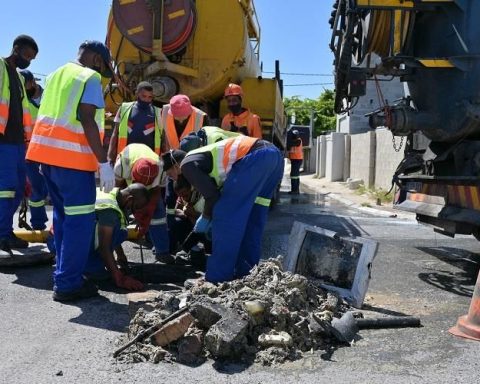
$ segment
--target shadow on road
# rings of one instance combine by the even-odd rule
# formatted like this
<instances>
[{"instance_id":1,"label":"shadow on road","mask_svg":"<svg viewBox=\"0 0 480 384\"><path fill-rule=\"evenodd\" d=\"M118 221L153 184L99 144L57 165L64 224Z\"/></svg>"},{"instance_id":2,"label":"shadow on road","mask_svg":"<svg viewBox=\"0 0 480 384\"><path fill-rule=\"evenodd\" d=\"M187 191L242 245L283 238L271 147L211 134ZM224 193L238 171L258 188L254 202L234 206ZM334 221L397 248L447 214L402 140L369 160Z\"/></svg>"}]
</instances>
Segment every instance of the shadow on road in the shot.
<instances>
[{"instance_id":1,"label":"shadow on road","mask_svg":"<svg viewBox=\"0 0 480 384\"><path fill-rule=\"evenodd\" d=\"M440 260L457 269L458 270L440 270L436 271L419 273L418 276L422 281L435 287L452 293L460 296L471 297L473 293L473 289L480 267L480 255L465 250L448 247L417 247L417 249L430 255L435 257Z\"/></svg>"},{"instance_id":2,"label":"shadow on road","mask_svg":"<svg viewBox=\"0 0 480 384\"><path fill-rule=\"evenodd\" d=\"M47 290L51 291L53 286L52 275L52 266L40 265L42 266L28 267L18 267L0 268L0 273L14 275L18 278L12 283L31 288L43 290Z\"/></svg>"}]
</instances>

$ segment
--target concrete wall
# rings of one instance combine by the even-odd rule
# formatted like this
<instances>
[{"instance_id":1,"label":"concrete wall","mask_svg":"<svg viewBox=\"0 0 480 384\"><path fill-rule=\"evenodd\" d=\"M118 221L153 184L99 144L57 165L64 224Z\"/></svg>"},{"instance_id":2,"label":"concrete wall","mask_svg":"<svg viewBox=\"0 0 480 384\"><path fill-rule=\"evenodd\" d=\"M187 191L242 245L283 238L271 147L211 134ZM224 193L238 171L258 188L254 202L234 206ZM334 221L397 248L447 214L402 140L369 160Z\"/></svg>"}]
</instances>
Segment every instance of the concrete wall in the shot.
<instances>
[{"instance_id":1,"label":"concrete wall","mask_svg":"<svg viewBox=\"0 0 480 384\"><path fill-rule=\"evenodd\" d=\"M377 146L376 144L375 177L375 187L389 190L391 186L392 177L398 165L403 158L406 137L404 140L402 148L397 152L393 149L392 134L388 129L378 129L376 132L376 138ZM395 137L396 147L398 148L401 141L401 137Z\"/></svg>"},{"instance_id":2,"label":"concrete wall","mask_svg":"<svg viewBox=\"0 0 480 384\"><path fill-rule=\"evenodd\" d=\"M379 108L380 107L375 81L368 79L366 89L366 96L360 97L356 106L347 114L337 115L337 132L340 132L350 134L355 134L368 132L371 129L368 123L368 119L365 115ZM399 78L395 78L390 81L381 81L384 80L391 80L384 77L378 76L379 81L378 83L386 103L392 105L394 101L404 97L405 93L405 89L403 83L400 82Z\"/></svg>"},{"instance_id":3,"label":"concrete wall","mask_svg":"<svg viewBox=\"0 0 480 384\"><path fill-rule=\"evenodd\" d=\"M325 176L328 181L342 181L344 180L343 176L345 151L345 143L344 134L335 132L333 132L327 136L326 141L326 169Z\"/></svg>"},{"instance_id":4,"label":"concrete wall","mask_svg":"<svg viewBox=\"0 0 480 384\"><path fill-rule=\"evenodd\" d=\"M375 182L375 159L376 161L375 150L376 136L375 131L371 131L361 134L351 135L350 174L350 179L359 179L363 180L365 186L369 187L373 187Z\"/></svg>"}]
</instances>

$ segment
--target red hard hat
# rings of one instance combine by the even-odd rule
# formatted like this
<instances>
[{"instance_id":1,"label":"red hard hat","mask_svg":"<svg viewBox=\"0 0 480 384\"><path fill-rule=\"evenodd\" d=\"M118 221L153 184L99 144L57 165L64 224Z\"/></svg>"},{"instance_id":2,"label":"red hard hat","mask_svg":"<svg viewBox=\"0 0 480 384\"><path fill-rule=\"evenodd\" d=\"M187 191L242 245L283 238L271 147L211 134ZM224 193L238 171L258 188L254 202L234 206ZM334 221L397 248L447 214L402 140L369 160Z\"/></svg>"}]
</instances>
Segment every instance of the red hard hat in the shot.
<instances>
[{"instance_id":1,"label":"red hard hat","mask_svg":"<svg viewBox=\"0 0 480 384\"><path fill-rule=\"evenodd\" d=\"M241 87L241 86L238 85L233 83L230 83L227 87L224 92L224 97L233 96L238 96L243 97L243 91Z\"/></svg>"},{"instance_id":2,"label":"red hard hat","mask_svg":"<svg viewBox=\"0 0 480 384\"><path fill-rule=\"evenodd\" d=\"M158 176L159 170L159 165L154 160L143 158L137 160L134 164L132 168L132 178L134 182L137 182L147 186L153 183L154 179Z\"/></svg>"}]
</instances>

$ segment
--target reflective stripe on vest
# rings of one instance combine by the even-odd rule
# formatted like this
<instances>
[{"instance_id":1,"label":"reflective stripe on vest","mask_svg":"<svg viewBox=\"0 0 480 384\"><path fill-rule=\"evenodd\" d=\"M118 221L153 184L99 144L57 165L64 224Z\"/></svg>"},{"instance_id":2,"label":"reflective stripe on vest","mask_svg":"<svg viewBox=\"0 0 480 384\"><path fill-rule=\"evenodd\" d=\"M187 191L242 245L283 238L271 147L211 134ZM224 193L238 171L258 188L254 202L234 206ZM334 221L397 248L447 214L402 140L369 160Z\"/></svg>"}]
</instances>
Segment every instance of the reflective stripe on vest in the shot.
<instances>
[{"instance_id":1,"label":"reflective stripe on vest","mask_svg":"<svg viewBox=\"0 0 480 384\"><path fill-rule=\"evenodd\" d=\"M303 146L301 138L300 140L300 145L296 146L292 146L289 151L289 159L294 160L303 160Z\"/></svg>"},{"instance_id":2,"label":"reflective stripe on vest","mask_svg":"<svg viewBox=\"0 0 480 384\"><path fill-rule=\"evenodd\" d=\"M0 92L0 134L4 134L8 120L10 101L10 83L6 64L4 59L0 57L0 83L1 87ZM30 140L32 129L32 121L30 113L28 98L26 96L26 91L24 85L24 77L17 73L22 87L22 96L23 124L25 140Z\"/></svg>"},{"instance_id":3,"label":"reflective stripe on vest","mask_svg":"<svg viewBox=\"0 0 480 384\"><path fill-rule=\"evenodd\" d=\"M133 167L136 162L141 159L149 159L155 162L160 165L159 156L148 147L147 145L138 143L133 143L135 144L130 144L119 154L120 158L121 164L122 169L130 170L129 177L125 179L128 185L133 184L132 171ZM149 189L153 187L150 185L145 188ZM161 169L158 170L161 172Z\"/></svg>"},{"instance_id":4,"label":"reflective stripe on vest","mask_svg":"<svg viewBox=\"0 0 480 384\"><path fill-rule=\"evenodd\" d=\"M122 103L120 110L120 121L118 133L118 138L117 153L119 153L127 146L129 129L128 124L128 119L135 102L129 102L127 103ZM154 134L154 149L155 153L160 154L161 140L161 135L163 128L160 124L161 120L161 109L157 107L153 106L154 110L155 117Z\"/></svg>"},{"instance_id":5,"label":"reflective stripe on vest","mask_svg":"<svg viewBox=\"0 0 480 384\"><path fill-rule=\"evenodd\" d=\"M207 139L207 145L212 144L225 139L237 137L241 134L240 133L227 131L221 128L211 126L207 126L202 128L205 132Z\"/></svg>"},{"instance_id":6,"label":"reflective stripe on vest","mask_svg":"<svg viewBox=\"0 0 480 384\"><path fill-rule=\"evenodd\" d=\"M247 155L252 147L259 139L241 135L237 137L224 140L189 152L186 157L196 153L210 152L212 155L213 163L212 170L209 175L211 177L215 179L218 187L222 186L234 163Z\"/></svg>"},{"instance_id":7,"label":"reflective stripe on vest","mask_svg":"<svg viewBox=\"0 0 480 384\"><path fill-rule=\"evenodd\" d=\"M124 213L120 208L118 204L117 197L118 191L119 193L119 188L113 188L110 192L106 193L97 188L96 195L95 207L95 211L99 211L107 209L111 209L115 210L118 214L120 219L120 223L122 228L126 228L127 224L127 220Z\"/></svg>"},{"instance_id":8,"label":"reflective stripe on vest","mask_svg":"<svg viewBox=\"0 0 480 384\"><path fill-rule=\"evenodd\" d=\"M197 132L201 129L203 125L203 121L206 114L202 111L196 107L192 107L194 112L189 116L187 124L180 138L177 135L174 119L172 115L169 113L170 107L168 104L162 107L162 125L165 130L168 144L170 149L178 149L180 145L180 141L191 132Z\"/></svg>"},{"instance_id":9,"label":"reflective stripe on vest","mask_svg":"<svg viewBox=\"0 0 480 384\"><path fill-rule=\"evenodd\" d=\"M47 78L47 86L43 94L42 100L31 141L27 153L27 159L38 162L70 169L86 171L96 171L98 167L98 162L90 147L81 124L77 117L77 111L86 83L90 78L95 77L101 80L100 75L93 70L74 63L68 63L58 69ZM104 109L96 109L95 120L99 129L100 139L103 140L104 126Z\"/></svg>"}]
</instances>

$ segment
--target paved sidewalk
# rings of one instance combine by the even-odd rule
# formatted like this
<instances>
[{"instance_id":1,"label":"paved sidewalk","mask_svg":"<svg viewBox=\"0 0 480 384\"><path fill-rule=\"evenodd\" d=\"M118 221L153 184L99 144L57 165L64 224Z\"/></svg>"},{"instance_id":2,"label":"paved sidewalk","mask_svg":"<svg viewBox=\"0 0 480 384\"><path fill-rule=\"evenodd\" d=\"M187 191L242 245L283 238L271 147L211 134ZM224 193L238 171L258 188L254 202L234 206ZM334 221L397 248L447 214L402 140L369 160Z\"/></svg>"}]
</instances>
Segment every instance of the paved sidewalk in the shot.
<instances>
[{"instance_id":1,"label":"paved sidewalk","mask_svg":"<svg viewBox=\"0 0 480 384\"><path fill-rule=\"evenodd\" d=\"M374 199L366 194L360 195L354 190L349 189L345 182L331 182L324 178L318 178L313 174L309 174L301 173L300 178L300 188L301 192L314 194L319 193L325 195L332 199L336 200L349 207L363 212L385 217L395 217L403 219L415 220L415 214L395 209L392 203L383 203L379 206ZM290 184L289 173L289 164L286 164L285 171L285 178Z\"/></svg>"}]
</instances>

